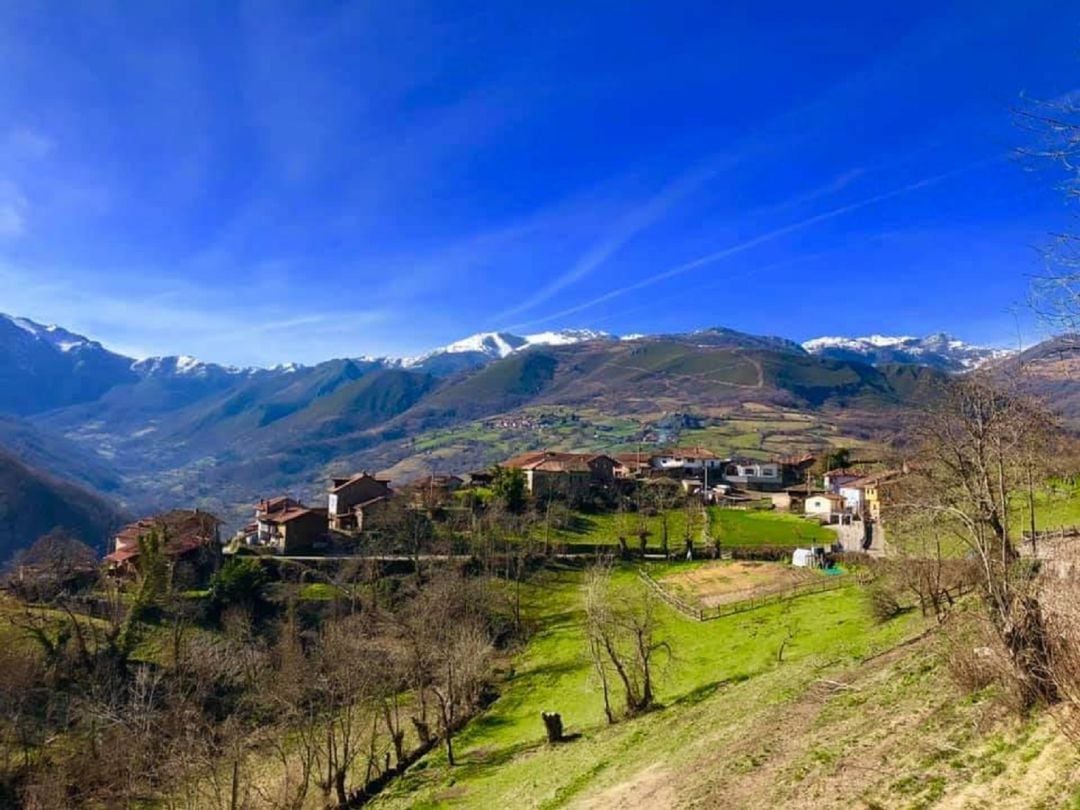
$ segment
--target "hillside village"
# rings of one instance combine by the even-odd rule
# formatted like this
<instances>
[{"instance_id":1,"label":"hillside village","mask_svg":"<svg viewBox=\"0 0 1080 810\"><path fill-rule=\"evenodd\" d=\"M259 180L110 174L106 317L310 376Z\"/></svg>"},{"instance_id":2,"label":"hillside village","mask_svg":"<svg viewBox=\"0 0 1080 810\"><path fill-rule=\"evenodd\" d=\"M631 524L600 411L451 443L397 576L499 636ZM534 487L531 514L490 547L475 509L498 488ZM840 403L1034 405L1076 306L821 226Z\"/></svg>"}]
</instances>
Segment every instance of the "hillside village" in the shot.
<instances>
[{"instance_id":1,"label":"hillside village","mask_svg":"<svg viewBox=\"0 0 1080 810\"><path fill-rule=\"evenodd\" d=\"M221 538L222 520L200 509L175 509L128 524L116 534L104 562L112 573L131 576L137 571L140 544L153 531L167 538L164 551L187 583L206 582L224 556L262 554L294 557L392 556L397 547L381 540L395 531L389 514L394 507L420 513L445 525L447 512L482 512L493 502L492 481L504 472L517 473L530 508L541 513L553 503L582 514L611 515L621 510L670 511L693 506L791 515L831 531L834 538L820 552L885 554L882 502L889 483L903 473L874 462L849 461L846 453L839 454L846 466L815 473L819 460L812 454L768 460L721 456L702 447L674 447L613 455L540 450L518 454L487 470L428 476L395 488L389 479L365 472L330 480L324 505L306 504L285 494L261 499L254 506L251 521L229 538ZM703 557L732 552L703 525L695 536L686 538L680 548L664 547L665 556ZM593 545L622 543L624 556L630 552L625 537L593 537ZM457 544L457 553L468 553L467 546ZM639 537L644 549L650 538Z\"/></svg>"}]
</instances>

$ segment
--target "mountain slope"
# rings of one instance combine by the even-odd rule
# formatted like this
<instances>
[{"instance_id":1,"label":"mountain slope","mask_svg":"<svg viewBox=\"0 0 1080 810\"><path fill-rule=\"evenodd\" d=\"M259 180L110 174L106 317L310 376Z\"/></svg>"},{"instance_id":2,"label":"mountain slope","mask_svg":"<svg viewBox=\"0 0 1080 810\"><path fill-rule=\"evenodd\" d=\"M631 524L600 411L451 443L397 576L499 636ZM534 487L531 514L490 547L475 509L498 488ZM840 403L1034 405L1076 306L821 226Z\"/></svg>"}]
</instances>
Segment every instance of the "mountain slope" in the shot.
<instances>
[{"instance_id":1,"label":"mountain slope","mask_svg":"<svg viewBox=\"0 0 1080 810\"><path fill-rule=\"evenodd\" d=\"M583 408L640 422L655 420L667 413L702 413L726 411L747 402L796 410L853 409L883 412L905 407L913 394L922 396L931 381L942 379L942 373L928 368L906 375L891 367L875 368L864 363L828 360L781 347L769 348L750 340L746 349L732 344L729 336L724 347L701 345L688 340L640 340L548 347L513 354L475 373L448 382L390 424L395 433L409 435L535 406Z\"/></svg>"},{"instance_id":2,"label":"mountain slope","mask_svg":"<svg viewBox=\"0 0 1080 810\"><path fill-rule=\"evenodd\" d=\"M110 533L124 523L124 515L113 503L69 482L62 481L30 467L5 451L0 450L0 563L6 561L18 550L28 546L41 536L59 527L95 548L104 549Z\"/></svg>"},{"instance_id":3,"label":"mountain slope","mask_svg":"<svg viewBox=\"0 0 1080 810\"><path fill-rule=\"evenodd\" d=\"M0 450L5 450L31 467L42 470L48 470L52 474L91 490L103 493L116 493L124 487L124 481L110 463L92 448L78 444L54 432L43 430L26 419L0 415Z\"/></svg>"},{"instance_id":4,"label":"mountain slope","mask_svg":"<svg viewBox=\"0 0 1080 810\"><path fill-rule=\"evenodd\" d=\"M25 415L96 399L116 385L135 379L130 360L107 350L98 343L54 326L43 326L28 320L0 314L0 413Z\"/></svg>"}]
</instances>

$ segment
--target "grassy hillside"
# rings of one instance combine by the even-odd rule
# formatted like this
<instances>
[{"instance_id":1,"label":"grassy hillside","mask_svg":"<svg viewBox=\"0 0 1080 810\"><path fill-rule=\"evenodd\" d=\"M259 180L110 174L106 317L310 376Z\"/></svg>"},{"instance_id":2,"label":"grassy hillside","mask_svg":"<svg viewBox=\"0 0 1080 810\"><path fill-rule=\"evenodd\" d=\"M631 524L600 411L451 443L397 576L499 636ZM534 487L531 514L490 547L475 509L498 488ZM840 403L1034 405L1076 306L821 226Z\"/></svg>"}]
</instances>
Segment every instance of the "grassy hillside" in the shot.
<instances>
[{"instance_id":1,"label":"grassy hillside","mask_svg":"<svg viewBox=\"0 0 1080 810\"><path fill-rule=\"evenodd\" d=\"M1021 724L1005 722L989 692L964 699L950 684L933 634L913 612L880 626L869 620L859 589L853 587L706 623L696 623L663 609L663 637L671 642L676 656L661 678L662 710L609 727L584 651L578 571L563 571L530 589L529 611L541 628L507 674L499 699L460 735L457 747L460 765L449 769L439 753L430 754L373 803L380 807L735 807L1067 807L1076 797L1077 756L1046 717ZM544 743L540 712L558 710L577 739L557 747ZM792 638L780 662L776 653L785 638Z\"/></svg>"},{"instance_id":2,"label":"grassy hillside","mask_svg":"<svg viewBox=\"0 0 1080 810\"><path fill-rule=\"evenodd\" d=\"M836 534L818 523L791 514L772 511L749 511L709 506L709 522L707 537L720 540L722 546L804 546L811 543L830 544L836 540ZM624 536L632 547L636 545L640 522L636 514L592 513L576 513L568 527L550 529L547 536L551 541L572 547L576 544L617 545L619 536ZM671 510L667 515L669 543L673 550L680 548L686 535L687 513L683 510ZM663 519L661 515L644 516L649 548L659 548L663 534ZM706 542L706 528L699 522L691 524L691 535L695 544ZM546 530L541 525L534 533L542 539Z\"/></svg>"}]
</instances>

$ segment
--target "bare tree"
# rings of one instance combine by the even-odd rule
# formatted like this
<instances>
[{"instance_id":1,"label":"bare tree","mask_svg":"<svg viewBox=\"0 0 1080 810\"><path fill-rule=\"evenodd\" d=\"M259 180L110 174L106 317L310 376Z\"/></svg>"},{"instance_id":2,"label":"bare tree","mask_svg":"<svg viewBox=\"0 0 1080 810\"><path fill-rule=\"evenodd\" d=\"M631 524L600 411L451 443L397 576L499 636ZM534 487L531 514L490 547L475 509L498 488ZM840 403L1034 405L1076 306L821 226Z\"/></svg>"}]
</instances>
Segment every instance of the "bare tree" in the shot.
<instances>
[{"instance_id":1,"label":"bare tree","mask_svg":"<svg viewBox=\"0 0 1080 810\"><path fill-rule=\"evenodd\" d=\"M411 604L406 618L413 661L411 667L422 702L429 696L436 709L439 728L450 766L456 763L452 737L478 704L489 673L489 662L493 650L488 626L490 596L482 582L453 571L446 571L430 581ZM422 725L414 721L419 731Z\"/></svg>"},{"instance_id":2,"label":"bare tree","mask_svg":"<svg viewBox=\"0 0 1080 810\"><path fill-rule=\"evenodd\" d=\"M688 559L692 557L693 551L694 540L702 537L705 529L707 517L703 500L697 497L686 497L684 501L684 550Z\"/></svg>"},{"instance_id":3,"label":"bare tree","mask_svg":"<svg viewBox=\"0 0 1080 810\"><path fill-rule=\"evenodd\" d=\"M649 711L655 704L655 658L658 652L671 658L671 648L668 642L657 638L658 628L655 597L651 590L638 581L618 588L613 582L610 566L601 565L593 568L587 578L584 592L586 632L589 654L603 689L606 716L611 723L616 718L610 700L610 684L617 681L622 687L627 717Z\"/></svg>"},{"instance_id":4,"label":"bare tree","mask_svg":"<svg viewBox=\"0 0 1080 810\"><path fill-rule=\"evenodd\" d=\"M441 731L449 765L456 765L453 738L461 723L479 702L481 688L488 673L488 662L492 648L486 632L475 623L458 625L442 624L432 636L434 666L428 686L437 703Z\"/></svg>"},{"instance_id":5,"label":"bare tree","mask_svg":"<svg viewBox=\"0 0 1080 810\"><path fill-rule=\"evenodd\" d=\"M371 655L364 628L357 617L346 618L325 624L320 635L314 661L323 745L317 751L318 783L326 798L333 794L339 807L347 806L351 784L350 779L354 766L365 751L364 747L368 702L374 691L372 672L368 665Z\"/></svg>"},{"instance_id":6,"label":"bare tree","mask_svg":"<svg viewBox=\"0 0 1080 810\"><path fill-rule=\"evenodd\" d=\"M923 616L932 614L940 624L949 617L956 598L979 578L972 564L961 556L960 550L969 548L966 543L956 543L954 534L935 508L927 508L927 481L922 475L909 475L899 479L890 486L891 499L884 506L884 520L890 528L890 559L878 561L874 568L877 582L874 597L883 597L888 594L898 601L905 593L915 600ZM883 609L888 605L887 600L878 603Z\"/></svg>"},{"instance_id":7,"label":"bare tree","mask_svg":"<svg viewBox=\"0 0 1080 810\"><path fill-rule=\"evenodd\" d=\"M1056 174L1056 182L1069 203L1080 202L1080 104L1074 93L1066 97L1049 101L1029 100L1016 111L1017 124L1030 135L1030 144L1019 151L1031 170L1050 170ZM1043 250L1045 270L1033 280L1032 304L1035 311L1054 332L1067 338L1064 348L1070 351L1080 348L1080 231L1073 229L1052 234L1050 244Z\"/></svg>"},{"instance_id":8,"label":"bare tree","mask_svg":"<svg viewBox=\"0 0 1080 810\"><path fill-rule=\"evenodd\" d=\"M977 563L983 597L992 623L1008 653L1027 702L1052 701L1056 695L1051 676L1048 640L1033 567L1020 558L1013 533L1016 505L1025 492L1030 477L1039 478L1039 472L1031 467L1046 451L1054 432L1054 421L1037 404L1013 391L1006 391L986 377L972 376L949 382L913 428L914 444L918 451L918 463L906 484L910 506L923 512L934 529L946 532L962 542Z\"/></svg>"}]
</instances>

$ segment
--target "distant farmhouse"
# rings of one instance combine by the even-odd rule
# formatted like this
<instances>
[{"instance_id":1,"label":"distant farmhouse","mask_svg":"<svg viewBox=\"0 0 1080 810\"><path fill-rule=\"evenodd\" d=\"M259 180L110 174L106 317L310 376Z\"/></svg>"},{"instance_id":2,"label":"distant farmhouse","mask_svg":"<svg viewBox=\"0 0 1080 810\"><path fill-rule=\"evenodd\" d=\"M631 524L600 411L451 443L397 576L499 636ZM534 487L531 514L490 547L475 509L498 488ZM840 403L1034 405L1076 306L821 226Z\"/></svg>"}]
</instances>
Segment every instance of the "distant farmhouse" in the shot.
<instances>
[{"instance_id":1,"label":"distant farmhouse","mask_svg":"<svg viewBox=\"0 0 1080 810\"><path fill-rule=\"evenodd\" d=\"M727 460L723 468L723 480L731 485L763 491L778 490L783 487L782 466L779 461L765 461L743 458Z\"/></svg>"},{"instance_id":2,"label":"distant farmhouse","mask_svg":"<svg viewBox=\"0 0 1080 810\"><path fill-rule=\"evenodd\" d=\"M405 496L409 504L417 507L434 508L449 502L453 494L466 486L465 480L457 475L433 474L412 481L401 488L400 493Z\"/></svg>"},{"instance_id":3,"label":"distant farmhouse","mask_svg":"<svg viewBox=\"0 0 1080 810\"><path fill-rule=\"evenodd\" d=\"M111 573L122 576L133 575L138 569L139 558L143 551L141 544L154 534L162 544L162 552L172 568L174 580L181 582L195 582L205 578L217 568L220 562L221 547L220 528L223 522L210 513L198 509L188 510L177 509L139 520L123 527L113 538L113 550L104 558L107 568Z\"/></svg>"},{"instance_id":4,"label":"distant farmhouse","mask_svg":"<svg viewBox=\"0 0 1080 810\"><path fill-rule=\"evenodd\" d=\"M511 469L519 469L524 473L527 491L538 497L560 496L572 500L586 498L594 487L604 488L614 483L617 461L611 457L603 454L588 454L545 451L520 454L505 461L500 466Z\"/></svg>"},{"instance_id":5,"label":"distant farmhouse","mask_svg":"<svg viewBox=\"0 0 1080 810\"><path fill-rule=\"evenodd\" d=\"M665 471L676 471L686 474L702 473L706 471L717 474L723 467L725 462L716 454L704 448L698 447L688 447L686 448L677 448L653 454L650 459L650 466L654 469Z\"/></svg>"},{"instance_id":6,"label":"distant farmhouse","mask_svg":"<svg viewBox=\"0 0 1080 810\"><path fill-rule=\"evenodd\" d=\"M371 517L382 510L393 494L389 486L389 480L376 477L365 472L346 478L333 478L328 495L329 529L342 532L363 532L366 521L370 522Z\"/></svg>"},{"instance_id":7,"label":"distant farmhouse","mask_svg":"<svg viewBox=\"0 0 1080 810\"><path fill-rule=\"evenodd\" d=\"M806 515L823 519L823 522L836 522L839 517L845 514L849 514L846 509L844 498L838 494L830 493L817 493L806 498L804 502L804 511Z\"/></svg>"},{"instance_id":8,"label":"distant farmhouse","mask_svg":"<svg viewBox=\"0 0 1080 810\"><path fill-rule=\"evenodd\" d=\"M249 535L249 544L263 546L282 554L293 555L312 551L322 544L327 530L327 513L325 509L305 507L301 502L282 496L260 502L255 509L254 533Z\"/></svg>"},{"instance_id":9,"label":"distant farmhouse","mask_svg":"<svg viewBox=\"0 0 1080 810\"><path fill-rule=\"evenodd\" d=\"M535 495L558 494L580 496L591 487L609 487L616 481L663 477L681 481L684 491L718 502L741 505L772 494L806 481L807 472L816 459L810 454L776 460L723 457L703 447L674 447L666 449L621 453L614 455L541 451L524 453L502 462L503 467L520 469L525 473L528 490ZM781 498L783 506L790 506L789 496Z\"/></svg>"},{"instance_id":10,"label":"distant farmhouse","mask_svg":"<svg viewBox=\"0 0 1080 810\"><path fill-rule=\"evenodd\" d=\"M313 507L287 496L280 496L259 501L255 506L253 521L238 533L237 542L242 546L254 549L261 548L281 555L297 555L321 550L329 546L335 534L355 536L365 531L374 518L382 511L394 494L387 480L362 472L349 477L331 478L326 507Z\"/></svg>"}]
</instances>

